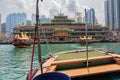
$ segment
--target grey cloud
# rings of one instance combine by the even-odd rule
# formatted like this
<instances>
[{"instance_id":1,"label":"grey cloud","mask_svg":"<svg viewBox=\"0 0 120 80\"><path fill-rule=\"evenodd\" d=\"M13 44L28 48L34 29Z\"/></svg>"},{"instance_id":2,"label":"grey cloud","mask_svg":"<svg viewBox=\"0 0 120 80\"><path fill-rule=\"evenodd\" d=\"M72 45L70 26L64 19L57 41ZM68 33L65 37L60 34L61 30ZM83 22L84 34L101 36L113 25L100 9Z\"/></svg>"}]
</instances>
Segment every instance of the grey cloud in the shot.
<instances>
[{"instance_id":1,"label":"grey cloud","mask_svg":"<svg viewBox=\"0 0 120 80\"><path fill-rule=\"evenodd\" d=\"M14 0L14 2L15 6L19 9L24 9L25 7L24 3L22 1L18 0Z\"/></svg>"},{"instance_id":2,"label":"grey cloud","mask_svg":"<svg viewBox=\"0 0 120 80\"><path fill-rule=\"evenodd\" d=\"M50 14L51 18L52 17L58 14L58 10L53 8L49 10Z\"/></svg>"},{"instance_id":3,"label":"grey cloud","mask_svg":"<svg viewBox=\"0 0 120 80\"><path fill-rule=\"evenodd\" d=\"M42 10L40 9L41 10L40 13L41 14L43 14L49 17L51 16L58 15L56 14L60 12L60 8L64 14L69 16L70 17L74 17L76 11L77 12L81 12L81 7L83 6L87 6L91 8L94 8L96 12L96 15L100 22L103 23L105 22L103 22L104 20L103 21L104 15L104 0L45 0L42 2L44 3L39 3L40 7L42 5L40 4L44 5L40 8L42 8ZM30 18L32 13L35 13L35 8L36 0L0 0L0 12L2 15L3 18L4 16L4 22L6 17L6 16L11 13L16 12L23 12L27 13L29 20ZM100 21L99 17L100 19L102 15L102 19Z\"/></svg>"},{"instance_id":4,"label":"grey cloud","mask_svg":"<svg viewBox=\"0 0 120 80\"><path fill-rule=\"evenodd\" d=\"M67 4L67 0L56 0L56 2L60 3L60 4L62 7L66 5Z\"/></svg>"},{"instance_id":5,"label":"grey cloud","mask_svg":"<svg viewBox=\"0 0 120 80\"><path fill-rule=\"evenodd\" d=\"M76 12L78 7L75 0L69 0L67 6L68 11L71 12Z\"/></svg>"},{"instance_id":6,"label":"grey cloud","mask_svg":"<svg viewBox=\"0 0 120 80\"><path fill-rule=\"evenodd\" d=\"M50 3L52 4L51 5L49 11L50 17L54 17L53 16L58 14L60 8L60 4L55 1L54 1Z\"/></svg>"}]
</instances>

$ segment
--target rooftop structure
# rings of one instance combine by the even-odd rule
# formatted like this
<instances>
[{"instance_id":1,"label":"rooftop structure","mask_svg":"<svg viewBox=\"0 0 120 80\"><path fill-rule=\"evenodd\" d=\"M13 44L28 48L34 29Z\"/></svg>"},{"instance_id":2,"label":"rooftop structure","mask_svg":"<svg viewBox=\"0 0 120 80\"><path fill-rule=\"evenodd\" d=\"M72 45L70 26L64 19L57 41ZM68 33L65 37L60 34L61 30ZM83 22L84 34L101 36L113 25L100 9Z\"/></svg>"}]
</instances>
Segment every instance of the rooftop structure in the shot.
<instances>
[{"instance_id":1,"label":"rooftop structure","mask_svg":"<svg viewBox=\"0 0 120 80\"><path fill-rule=\"evenodd\" d=\"M52 24L71 24L76 21L73 21L75 20L70 19L66 16L63 14L61 13L56 16L54 16L54 17L51 21Z\"/></svg>"},{"instance_id":2,"label":"rooftop structure","mask_svg":"<svg viewBox=\"0 0 120 80\"><path fill-rule=\"evenodd\" d=\"M82 19L82 13L78 12L76 13L75 14L75 21L78 22L82 23L83 22Z\"/></svg>"},{"instance_id":3,"label":"rooftop structure","mask_svg":"<svg viewBox=\"0 0 120 80\"><path fill-rule=\"evenodd\" d=\"M1 32L1 13L0 15L0 34Z\"/></svg>"}]
</instances>

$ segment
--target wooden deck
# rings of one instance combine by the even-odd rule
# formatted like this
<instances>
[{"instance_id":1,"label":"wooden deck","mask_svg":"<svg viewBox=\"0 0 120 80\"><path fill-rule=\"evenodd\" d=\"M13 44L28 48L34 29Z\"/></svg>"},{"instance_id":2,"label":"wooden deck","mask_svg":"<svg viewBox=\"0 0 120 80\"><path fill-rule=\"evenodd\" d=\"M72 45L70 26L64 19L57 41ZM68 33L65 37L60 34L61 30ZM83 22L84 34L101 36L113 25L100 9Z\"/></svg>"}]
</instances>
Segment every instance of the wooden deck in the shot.
<instances>
[{"instance_id":1,"label":"wooden deck","mask_svg":"<svg viewBox=\"0 0 120 80\"><path fill-rule=\"evenodd\" d=\"M85 57L84 59L77 59L69 60L57 61L52 62L52 65L59 65L70 64L77 63L86 62L87 61ZM113 59L113 56L107 55L109 56L103 56L91 58L90 57L88 61L90 62L95 61L104 60Z\"/></svg>"},{"instance_id":2,"label":"wooden deck","mask_svg":"<svg viewBox=\"0 0 120 80\"><path fill-rule=\"evenodd\" d=\"M51 66L51 64L54 61L57 56L55 56L48 59L42 66L43 67L43 73L45 73L45 72L50 72L51 70L54 70L55 71L55 69L54 69L55 67L57 67L57 66ZM41 74L41 69L38 70L34 76L34 77L38 75ZM54 68L53 67L54 67Z\"/></svg>"},{"instance_id":3,"label":"wooden deck","mask_svg":"<svg viewBox=\"0 0 120 80\"><path fill-rule=\"evenodd\" d=\"M120 71L120 65L118 64L107 64L109 65L104 65L91 67L87 68L79 68L75 69L65 70L57 71L63 73L64 73L68 75L72 78L80 77L84 76L93 75L106 73L118 71Z\"/></svg>"},{"instance_id":4,"label":"wooden deck","mask_svg":"<svg viewBox=\"0 0 120 80\"><path fill-rule=\"evenodd\" d=\"M120 64L119 65L116 61L116 63L104 64L105 65L94 66L87 68L86 67L82 68L76 68L72 69L62 70L56 71L59 72L64 73L68 75L72 78L74 78L86 76L100 74L108 73L118 71L120 71ZM55 72L58 65L70 64L77 63L86 62L86 59L76 59L72 60L58 61L54 61L57 56L50 58L43 64L43 71L44 73L49 72ZM113 54L113 55L99 57L89 58L90 63L92 61L98 61L111 59L115 60L114 59L116 56L116 55ZM34 77L40 74L41 74L41 70L39 69L36 73ZM118 58L120 59L120 57L120 56L117 55ZM120 63L120 60L119 61L118 59L119 63Z\"/></svg>"}]
</instances>

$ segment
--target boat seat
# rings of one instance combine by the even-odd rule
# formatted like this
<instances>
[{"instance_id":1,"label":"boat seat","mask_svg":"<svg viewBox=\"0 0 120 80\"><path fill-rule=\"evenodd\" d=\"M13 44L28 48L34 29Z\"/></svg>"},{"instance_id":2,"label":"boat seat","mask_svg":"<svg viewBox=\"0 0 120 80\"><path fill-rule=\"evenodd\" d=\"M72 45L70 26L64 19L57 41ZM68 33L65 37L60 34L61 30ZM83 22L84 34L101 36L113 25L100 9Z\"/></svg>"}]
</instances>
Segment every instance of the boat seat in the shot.
<instances>
[{"instance_id":1,"label":"boat seat","mask_svg":"<svg viewBox=\"0 0 120 80\"><path fill-rule=\"evenodd\" d=\"M43 67L43 73L50 72L55 72L57 67L57 65L53 65L51 66ZM41 75L41 69L39 68L40 69L36 72L35 76L39 75L40 73Z\"/></svg>"},{"instance_id":2,"label":"boat seat","mask_svg":"<svg viewBox=\"0 0 120 80\"><path fill-rule=\"evenodd\" d=\"M88 60L84 59L73 59L75 60L70 60L58 61L52 62L52 65L61 65L66 64L79 63L83 63L87 61ZM88 62L89 61L90 62L96 61L103 60L113 59L113 56L108 56L110 55L107 56L103 56L99 57L89 58Z\"/></svg>"},{"instance_id":3,"label":"boat seat","mask_svg":"<svg viewBox=\"0 0 120 80\"><path fill-rule=\"evenodd\" d=\"M49 58L46 62L45 60L45 64L44 62L42 66L45 67L47 67L51 66L51 63L55 60L56 56L54 57Z\"/></svg>"},{"instance_id":4,"label":"boat seat","mask_svg":"<svg viewBox=\"0 0 120 80\"><path fill-rule=\"evenodd\" d=\"M53 65L47 68L48 69L47 72L55 72L57 67L57 65Z\"/></svg>"},{"instance_id":5,"label":"boat seat","mask_svg":"<svg viewBox=\"0 0 120 80\"><path fill-rule=\"evenodd\" d=\"M96 66L87 68L87 67L81 68L69 69L65 70L61 70L57 71L65 74L66 74L72 78L80 77L83 76L94 75L98 74L107 73L111 72L120 71L120 65L119 65L115 63L113 64L109 64Z\"/></svg>"}]
</instances>

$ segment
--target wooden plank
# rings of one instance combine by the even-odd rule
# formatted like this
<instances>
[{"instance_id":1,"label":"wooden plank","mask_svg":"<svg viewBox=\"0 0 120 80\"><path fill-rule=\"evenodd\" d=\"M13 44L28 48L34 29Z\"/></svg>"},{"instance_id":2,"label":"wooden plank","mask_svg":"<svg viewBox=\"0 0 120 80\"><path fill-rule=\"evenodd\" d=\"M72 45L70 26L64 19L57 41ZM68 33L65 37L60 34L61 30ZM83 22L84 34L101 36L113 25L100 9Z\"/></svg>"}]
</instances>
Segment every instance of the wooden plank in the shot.
<instances>
[{"instance_id":1,"label":"wooden plank","mask_svg":"<svg viewBox=\"0 0 120 80\"><path fill-rule=\"evenodd\" d=\"M57 67L57 65L53 65L49 67L47 71L48 72L55 72Z\"/></svg>"},{"instance_id":2,"label":"wooden plank","mask_svg":"<svg viewBox=\"0 0 120 80\"><path fill-rule=\"evenodd\" d=\"M54 61L57 56L54 56L50 58L44 63L43 64L43 65L41 66L46 67L50 66L53 61Z\"/></svg>"},{"instance_id":3,"label":"wooden plank","mask_svg":"<svg viewBox=\"0 0 120 80\"><path fill-rule=\"evenodd\" d=\"M53 65L48 67L43 68L43 73L50 72L55 72L56 71L57 65ZM41 69L39 69L35 75L34 77L36 77L36 76L41 74Z\"/></svg>"},{"instance_id":4,"label":"wooden plank","mask_svg":"<svg viewBox=\"0 0 120 80\"><path fill-rule=\"evenodd\" d=\"M75 60L70 60L58 61L53 62L52 65L57 65L70 64L75 63L86 62L88 60L84 59L73 59ZM108 56L110 55L106 56L103 56L91 58L90 57L88 61L90 62L93 61L105 60L109 59L113 59L113 56Z\"/></svg>"},{"instance_id":5,"label":"wooden plank","mask_svg":"<svg viewBox=\"0 0 120 80\"><path fill-rule=\"evenodd\" d=\"M34 76L35 77L41 74L41 69L39 67L39 69ZM44 74L47 70L47 68L43 68L43 72Z\"/></svg>"},{"instance_id":6,"label":"wooden plank","mask_svg":"<svg viewBox=\"0 0 120 80\"><path fill-rule=\"evenodd\" d=\"M51 65L51 64L55 59L57 56L56 56L49 58L45 63L44 62L42 66L43 68L43 73L46 73L49 69ZM39 67L39 69L36 73L34 77L41 74L41 69Z\"/></svg>"},{"instance_id":7,"label":"wooden plank","mask_svg":"<svg viewBox=\"0 0 120 80\"><path fill-rule=\"evenodd\" d=\"M64 73L68 75L73 78L78 77L85 76L98 74L107 73L111 72L120 71L120 65L116 64L110 64L106 65L103 65L99 66L89 67L89 71L87 68L81 68L75 69L65 70L57 71L63 73Z\"/></svg>"}]
</instances>

